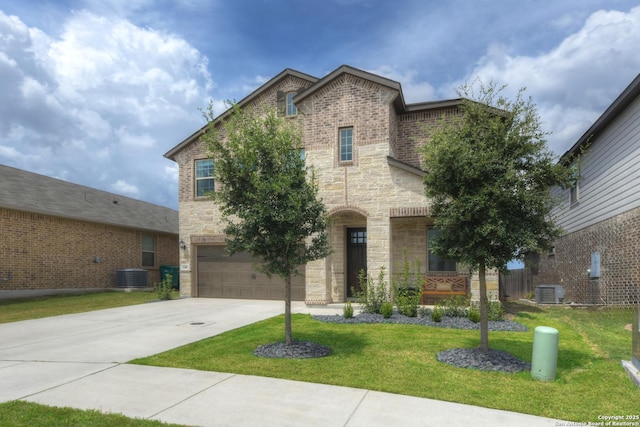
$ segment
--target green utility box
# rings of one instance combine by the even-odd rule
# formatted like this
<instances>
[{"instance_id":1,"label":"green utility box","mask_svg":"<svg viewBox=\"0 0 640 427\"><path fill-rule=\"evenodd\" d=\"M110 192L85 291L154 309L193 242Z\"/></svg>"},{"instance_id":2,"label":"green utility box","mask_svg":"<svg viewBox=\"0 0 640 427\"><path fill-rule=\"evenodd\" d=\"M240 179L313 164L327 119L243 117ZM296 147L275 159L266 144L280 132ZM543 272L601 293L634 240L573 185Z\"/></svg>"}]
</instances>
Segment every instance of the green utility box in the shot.
<instances>
[{"instance_id":1,"label":"green utility box","mask_svg":"<svg viewBox=\"0 0 640 427\"><path fill-rule=\"evenodd\" d=\"M172 289L179 289L180 271L178 266L174 266L160 265L160 272L161 280L165 280L167 275L171 275L172 285Z\"/></svg>"},{"instance_id":2,"label":"green utility box","mask_svg":"<svg viewBox=\"0 0 640 427\"><path fill-rule=\"evenodd\" d=\"M559 333L557 329L544 326L537 326L534 331L534 337L531 370L531 374L533 378L543 381L551 381L555 379L557 367L557 362L559 338Z\"/></svg>"}]
</instances>

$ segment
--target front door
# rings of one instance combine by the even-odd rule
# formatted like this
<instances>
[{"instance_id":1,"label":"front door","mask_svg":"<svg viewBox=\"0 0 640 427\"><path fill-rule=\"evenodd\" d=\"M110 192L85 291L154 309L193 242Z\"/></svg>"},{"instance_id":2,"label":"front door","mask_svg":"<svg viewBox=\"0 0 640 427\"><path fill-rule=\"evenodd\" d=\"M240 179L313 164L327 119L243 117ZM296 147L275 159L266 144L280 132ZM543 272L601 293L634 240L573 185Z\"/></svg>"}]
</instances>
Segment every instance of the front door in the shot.
<instances>
[{"instance_id":1,"label":"front door","mask_svg":"<svg viewBox=\"0 0 640 427\"><path fill-rule=\"evenodd\" d=\"M367 271L367 233L366 228L347 228L347 266L346 270L347 274L346 280L347 292L347 297L354 297L354 290L356 294L360 289L358 278L361 270Z\"/></svg>"}]
</instances>

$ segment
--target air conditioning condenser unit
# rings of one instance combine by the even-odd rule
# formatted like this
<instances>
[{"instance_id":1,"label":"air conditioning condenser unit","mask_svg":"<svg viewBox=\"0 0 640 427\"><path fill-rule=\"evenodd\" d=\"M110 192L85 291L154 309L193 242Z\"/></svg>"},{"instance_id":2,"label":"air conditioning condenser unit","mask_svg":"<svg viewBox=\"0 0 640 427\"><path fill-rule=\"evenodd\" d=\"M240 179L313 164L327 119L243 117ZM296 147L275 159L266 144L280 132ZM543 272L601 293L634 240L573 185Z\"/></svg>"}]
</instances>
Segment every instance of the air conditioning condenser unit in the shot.
<instances>
[{"instance_id":1,"label":"air conditioning condenser unit","mask_svg":"<svg viewBox=\"0 0 640 427\"><path fill-rule=\"evenodd\" d=\"M536 302L540 304L562 304L564 301L564 287L559 285L540 285L535 288Z\"/></svg>"}]
</instances>

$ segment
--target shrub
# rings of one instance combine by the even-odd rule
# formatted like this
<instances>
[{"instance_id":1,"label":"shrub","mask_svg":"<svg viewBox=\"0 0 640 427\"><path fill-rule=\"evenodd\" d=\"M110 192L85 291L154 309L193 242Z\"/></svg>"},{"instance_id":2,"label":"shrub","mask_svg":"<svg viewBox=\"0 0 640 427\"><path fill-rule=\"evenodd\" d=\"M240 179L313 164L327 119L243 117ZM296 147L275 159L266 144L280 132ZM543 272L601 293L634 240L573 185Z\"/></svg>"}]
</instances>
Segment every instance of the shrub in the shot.
<instances>
[{"instance_id":1,"label":"shrub","mask_svg":"<svg viewBox=\"0 0 640 427\"><path fill-rule=\"evenodd\" d=\"M495 321L500 321L504 320L505 310L500 300L489 301L488 314L488 320Z\"/></svg>"},{"instance_id":2,"label":"shrub","mask_svg":"<svg viewBox=\"0 0 640 427\"><path fill-rule=\"evenodd\" d=\"M354 314L354 311L352 305L350 301L347 301L344 306L343 311L343 315L345 319L348 319L353 318Z\"/></svg>"},{"instance_id":3,"label":"shrub","mask_svg":"<svg viewBox=\"0 0 640 427\"><path fill-rule=\"evenodd\" d=\"M448 317L467 317L467 309L469 302L467 298L460 295L457 295L441 300L436 303L436 307L440 307L444 315Z\"/></svg>"},{"instance_id":4,"label":"shrub","mask_svg":"<svg viewBox=\"0 0 640 427\"><path fill-rule=\"evenodd\" d=\"M381 307L381 313L384 318L389 318L392 316L393 312L393 305L389 302L384 302Z\"/></svg>"},{"instance_id":5,"label":"shrub","mask_svg":"<svg viewBox=\"0 0 640 427\"><path fill-rule=\"evenodd\" d=\"M420 265L419 261L415 261L415 272L411 275L410 268L410 264L406 257L406 250L403 254L404 258L403 270L400 274L399 280L394 280L394 302L399 312L409 317L417 317L418 311L422 296L421 287L415 285L422 282L422 276L420 272Z\"/></svg>"},{"instance_id":6,"label":"shrub","mask_svg":"<svg viewBox=\"0 0 640 427\"><path fill-rule=\"evenodd\" d=\"M468 319L472 322L477 324L480 320L480 311L478 306L474 304L473 304L469 307L468 312Z\"/></svg>"},{"instance_id":7,"label":"shrub","mask_svg":"<svg viewBox=\"0 0 640 427\"><path fill-rule=\"evenodd\" d=\"M397 309L398 308L399 312L409 317L417 317L419 305L421 301L421 294L417 289L413 288L404 288L399 290L399 291L395 299Z\"/></svg>"},{"instance_id":8,"label":"shrub","mask_svg":"<svg viewBox=\"0 0 640 427\"><path fill-rule=\"evenodd\" d=\"M436 306L432 312L431 314L431 318L433 321L438 323L441 322L443 314L443 309L437 306Z\"/></svg>"},{"instance_id":9,"label":"shrub","mask_svg":"<svg viewBox=\"0 0 640 427\"><path fill-rule=\"evenodd\" d=\"M369 313L381 314L381 310L383 303L390 302L390 298L387 286L385 280L385 268L381 266L377 282L373 282L375 281L361 269L358 278L360 290L354 293L355 296L358 303L360 303L364 312Z\"/></svg>"},{"instance_id":10,"label":"shrub","mask_svg":"<svg viewBox=\"0 0 640 427\"><path fill-rule=\"evenodd\" d=\"M154 285L154 289L157 295L159 300L168 300L172 299L172 275L167 274L161 282Z\"/></svg>"},{"instance_id":11,"label":"shrub","mask_svg":"<svg viewBox=\"0 0 640 427\"><path fill-rule=\"evenodd\" d=\"M499 300L490 300L488 307L488 321L500 321L504 320L504 308L502 304ZM468 312L468 319L477 324L480 320L480 309L478 303L474 303L469 307Z\"/></svg>"}]
</instances>

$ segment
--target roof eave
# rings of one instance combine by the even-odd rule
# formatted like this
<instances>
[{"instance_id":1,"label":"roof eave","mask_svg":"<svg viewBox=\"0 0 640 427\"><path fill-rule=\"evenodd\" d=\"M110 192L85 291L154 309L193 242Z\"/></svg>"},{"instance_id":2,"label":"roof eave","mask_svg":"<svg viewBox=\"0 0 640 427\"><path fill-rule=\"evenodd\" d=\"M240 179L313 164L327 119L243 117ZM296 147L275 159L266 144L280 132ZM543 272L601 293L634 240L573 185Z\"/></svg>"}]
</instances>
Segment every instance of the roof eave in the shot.
<instances>
[{"instance_id":1,"label":"roof eave","mask_svg":"<svg viewBox=\"0 0 640 427\"><path fill-rule=\"evenodd\" d=\"M640 74L638 74L632 82L627 87L613 102L597 120L592 125L577 141L573 146L560 157L559 163L570 163L575 153L580 150L585 148L590 144L591 140L601 132L625 109L640 95Z\"/></svg>"},{"instance_id":2,"label":"roof eave","mask_svg":"<svg viewBox=\"0 0 640 427\"><path fill-rule=\"evenodd\" d=\"M268 88L276 84L281 80L287 77L292 76L315 83L319 79L317 78L290 68L286 68L277 75L256 89L237 103L240 108L250 103L262 94ZM205 131L208 125L208 123L164 154L164 157L175 161L175 155L185 147L198 139ZM214 123L220 122L232 113L231 107L215 118Z\"/></svg>"},{"instance_id":3,"label":"roof eave","mask_svg":"<svg viewBox=\"0 0 640 427\"><path fill-rule=\"evenodd\" d=\"M460 106L466 101L462 98L457 98L455 99L443 100L418 103L408 104L405 106L403 112L413 112L427 110L444 108Z\"/></svg>"},{"instance_id":4,"label":"roof eave","mask_svg":"<svg viewBox=\"0 0 640 427\"><path fill-rule=\"evenodd\" d=\"M425 171L421 169L403 162L396 159L390 156L387 156L387 161L389 165L400 169L418 176L423 177L427 174Z\"/></svg>"}]
</instances>

